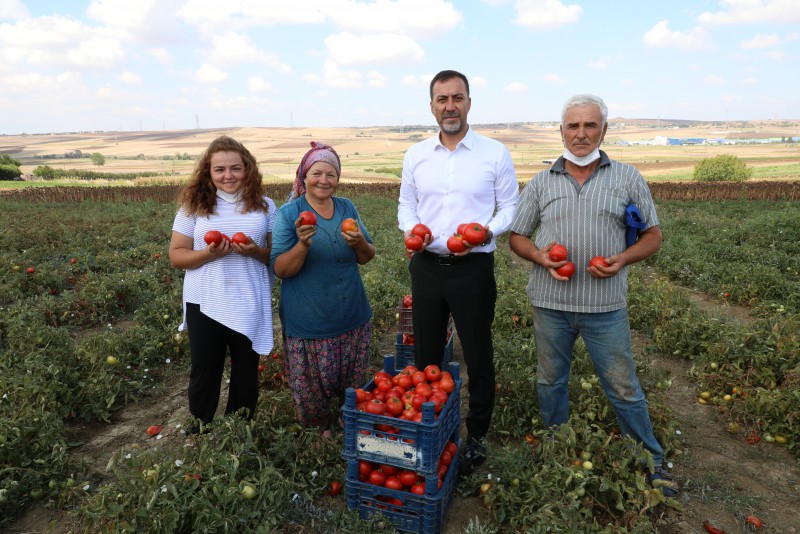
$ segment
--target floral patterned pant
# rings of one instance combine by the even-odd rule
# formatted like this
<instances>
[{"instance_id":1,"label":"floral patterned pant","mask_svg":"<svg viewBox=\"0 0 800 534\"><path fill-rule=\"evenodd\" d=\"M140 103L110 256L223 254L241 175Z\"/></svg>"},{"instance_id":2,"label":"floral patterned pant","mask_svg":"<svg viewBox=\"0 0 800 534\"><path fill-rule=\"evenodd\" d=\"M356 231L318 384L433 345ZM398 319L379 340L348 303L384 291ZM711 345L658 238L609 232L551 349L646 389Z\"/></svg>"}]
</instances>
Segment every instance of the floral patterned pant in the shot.
<instances>
[{"instance_id":1,"label":"floral patterned pant","mask_svg":"<svg viewBox=\"0 0 800 534\"><path fill-rule=\"evenodd\" d=\"M362 387L365 382L371 336L371 321L362 326L333 338L311 339L285 337L284 344L286 378L295 404L298 420L305 426L331 427L338 419L346 388L351 387ZM333 402L337 403L335 410L331 407Z\"/></svg>"}]
</instances>

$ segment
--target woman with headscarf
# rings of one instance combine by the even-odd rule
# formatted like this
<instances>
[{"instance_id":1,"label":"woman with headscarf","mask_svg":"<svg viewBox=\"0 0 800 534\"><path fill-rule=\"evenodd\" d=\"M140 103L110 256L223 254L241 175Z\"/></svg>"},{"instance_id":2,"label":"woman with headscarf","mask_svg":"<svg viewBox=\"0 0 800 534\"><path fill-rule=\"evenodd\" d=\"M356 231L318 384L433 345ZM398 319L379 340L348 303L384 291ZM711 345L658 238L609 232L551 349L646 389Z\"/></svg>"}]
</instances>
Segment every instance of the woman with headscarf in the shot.
<instances>
[{"instance_id":1,"label":"woman with headscarf","mask_svg":"<svg viewBox=\"0 0 800 534\"><path fill-rule=\"evenodd\" d=\"M303 157L298 167L290 200L279 209L274 227L271 260L275 274L282 280L279 310L283 330L286 378L294 400L298 419L304 426L321 426L324 436L330 436L330 429L338 418L338 408L342 403L346 387L359 387L364 384L371 336L372 310L368 302L358 266L368 263L375 255L375 247L353 203L345 198L335 196L341 173L341 162L335 150L327 145L312 141L311 148ZM316 224L303 224L303 212L311 212L316 218ZM356 230L343 231L342 225L348 219L354 220Z\"/></svg>"}]
</instances>

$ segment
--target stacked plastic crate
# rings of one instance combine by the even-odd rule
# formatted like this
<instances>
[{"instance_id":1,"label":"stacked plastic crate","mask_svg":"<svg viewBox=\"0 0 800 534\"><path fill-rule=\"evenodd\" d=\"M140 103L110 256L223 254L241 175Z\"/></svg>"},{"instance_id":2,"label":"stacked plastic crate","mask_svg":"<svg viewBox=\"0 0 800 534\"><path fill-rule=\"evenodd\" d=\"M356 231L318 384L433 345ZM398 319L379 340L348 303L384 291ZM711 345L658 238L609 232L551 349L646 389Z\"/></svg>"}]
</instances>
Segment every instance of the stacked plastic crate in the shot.
<instances>
[{"instance_id":1,"label":"stacked plastic crate","mask_svg":"<svg viewBox=\"0 0 800 534\"><path fill-rule=\"evenodd\" d=\"M436 534L441 532L444 517L458 479L461 442L459 438L460 418L460 390L462 385L458 362L451 362L447 368L453 379L455 386L438 413L434 401L422 403L422 420L416 421L359 410L356 389L348 388L343 408L344 432L344 450L342 455L347 463L346 476L346 498L348 507L358 511L363 518L375 513L381 513L391 520L397 531ZM415 472L418 481L411 489L397 485L391 486L386 482L369 478L363 468L381 470L382 474ZM397 369L394 355L386 355L384 359L384 371L393 377L401 372ZM377 388L374 379L362 388L366 392L373 392Z\"/></svg>"},{"instance_id":2,"label":"stacked plastic crate","mask_svg":"<svg viewBox=\"0 0 800 534\"><path fill-rule=\"evenodd\" d=\"M397 369L400 370L409 365L414 365L415 361L414 352L414 344L412 315L413 303L411 295L405 295L399 301L397 315L399 327L399 331L396 336L396 341L395 348ZM448 322L446 333L446 342L442 360L439 365L444 370L452 360L453 356L454 334L454 326L452 316Z\"/></svg>"}]
</instances>

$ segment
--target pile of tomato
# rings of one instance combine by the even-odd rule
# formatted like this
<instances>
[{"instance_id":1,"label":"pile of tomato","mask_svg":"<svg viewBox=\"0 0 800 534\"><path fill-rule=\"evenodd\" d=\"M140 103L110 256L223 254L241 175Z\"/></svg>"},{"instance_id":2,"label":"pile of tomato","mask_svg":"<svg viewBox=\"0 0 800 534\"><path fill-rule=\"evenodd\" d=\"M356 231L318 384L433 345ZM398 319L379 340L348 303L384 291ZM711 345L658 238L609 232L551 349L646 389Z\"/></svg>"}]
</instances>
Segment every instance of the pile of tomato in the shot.
<instances>
[{"instance_id":1,"label":"pile of tomato","mask_svg":"<svg viewBox=\"0 0 800 534\"><path fill-rule=\"evenodd\" d=\"M426 402L433 402L437 417L444 407L450 394L454 391L456 384L450 372L441 370L439 366L432 364L421 370L410 364L393 376L384 370L376 372L373 379L374 387L370 392L360 388L356 389L356 410L375 415L383 415L416 422L422 422L422 405ZM398 430L388 425L382 425L389 427L379 429L389 433L398 433Z\"/></svg>"},{"instance_id":2,"label":"pile of tomato","mask_svg":"<svg viewBox=\"0 0 800 534\"><path fill-rule=\"evenodd\" d=\"M426 477L417 472L385 464L379 464L362 460L359 463L358 481L398 491L406 491L416 495L425 496ZM439 458L437 471L436 473L438 478L437 489L441 489L451 464L457 458L458 450L457 444L450 439L446 444ZM399 506L403 504L400 499L387 497L380 500Z\"/></svg>"}]
</instances>

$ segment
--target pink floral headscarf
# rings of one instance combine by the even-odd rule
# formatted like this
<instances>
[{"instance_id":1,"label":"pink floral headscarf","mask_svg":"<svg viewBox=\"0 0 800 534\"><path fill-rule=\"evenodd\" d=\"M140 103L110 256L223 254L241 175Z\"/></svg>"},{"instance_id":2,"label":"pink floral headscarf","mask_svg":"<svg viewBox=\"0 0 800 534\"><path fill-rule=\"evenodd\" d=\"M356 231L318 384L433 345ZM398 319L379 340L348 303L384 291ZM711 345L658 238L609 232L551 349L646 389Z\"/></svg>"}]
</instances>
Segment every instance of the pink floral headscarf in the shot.
<instances>
[{"instance_id":1,"label":"pink floral headscarf","mask_svg":"<svg viewBox=\"0 0 800 534\"><path fill-rule=\"evenodd\" d=\"M340 159L336 151L330 146L313 140L310 144L312 148L304 155L297 169L295 178L289 198L291 200L305 194L306 190L304 182L304 178L312 165L320 161L327 162L335 168L338 178L341 173L341 164Z\"/></svg>"}]
</instances>

